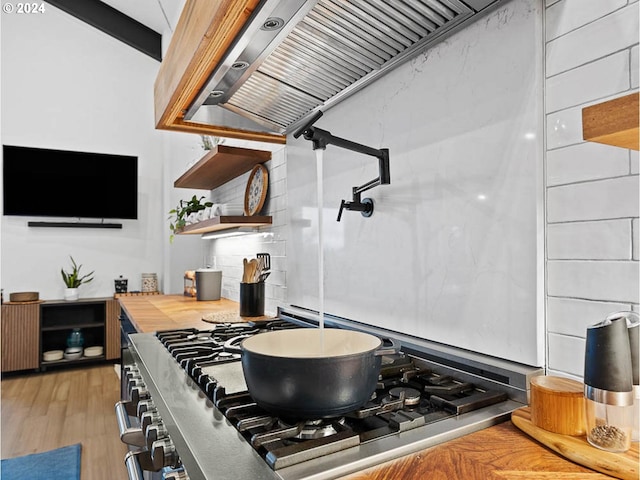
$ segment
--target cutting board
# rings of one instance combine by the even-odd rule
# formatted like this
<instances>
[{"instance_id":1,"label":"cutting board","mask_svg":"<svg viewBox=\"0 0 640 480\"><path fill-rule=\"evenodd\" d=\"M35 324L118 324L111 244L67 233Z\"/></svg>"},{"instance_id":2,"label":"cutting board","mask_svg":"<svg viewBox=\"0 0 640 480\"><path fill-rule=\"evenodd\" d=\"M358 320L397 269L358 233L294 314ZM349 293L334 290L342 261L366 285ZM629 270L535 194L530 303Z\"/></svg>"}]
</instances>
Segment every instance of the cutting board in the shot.
<instances>
[{"instance_id":1,"label":"cutting board","mask_svg":"<svg viewBox=\"0 0 640 480\"><path fill-rule=\"evenodd\" d=\"M638 480L640 461L638 442L633 442L629 451L622 453L616 453L599 450L588 443L585 436L569 436L555 433L539 428L531 422L531 414L530 407L523 407L513 412L511 418L513 424L521 430L541 443L569 460L602 473L625 480Z\"/></svg>"}]
</instances>

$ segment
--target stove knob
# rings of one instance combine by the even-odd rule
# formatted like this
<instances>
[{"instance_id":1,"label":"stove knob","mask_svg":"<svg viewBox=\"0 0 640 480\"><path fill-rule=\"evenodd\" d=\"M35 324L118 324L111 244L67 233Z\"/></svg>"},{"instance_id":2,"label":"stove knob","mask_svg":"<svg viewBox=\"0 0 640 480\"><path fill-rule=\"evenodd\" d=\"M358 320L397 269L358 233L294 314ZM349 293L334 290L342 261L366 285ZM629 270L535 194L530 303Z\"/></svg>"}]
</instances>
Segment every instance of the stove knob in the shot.
<instances>
[{"instance_id":1,"label":"stove knob","mask_svg":"<svg viewBox=\"0 0 640 480\"><path fill-rule=\"evenodd\" d=\"M141 418L142 414L150 410L155 410L155 406L152 400L150 399L146 399L148 400L142 400L138 403L137 408L137 418Z\"/></svg>"},{"instance_id":2,"label":"stove knob","mask_svg":"<svg viewBox=\"0 0 640 480\"><path fill-rule=\"evenodd\" d=\"M146 428L145 433L145 437L146 443L148 448L151 449L155 441L168 437L168 433L165 426L162 422L158 422L158 423L150 425Z\"/></svg>"},{"instance_id":3,"label":"stove knob","mask_svg":"<svg viewBox=\"0 0 640 480\"><path fill-rule=\"evenodd\" d=\"M145 432L149 426L157 423L161 421L161 418L157 410L150 410L143 413L140 418L140 422L142 431Z\"/></svg>"},{"instance_id":4,"label":"stove knob","mask_svg":"<svg viewBox=\"0 0 640 480\"><path fill-rule=\"evenodd\" d=\"M202 388L205 388L210 379L209 375L205 373L200 373L197 377L193 377Z\"/></svg>"},{"instance_id":5,"label":"stove knob","mask_svg":"<svg viewBox=\"0 0 640 480\"><path fill-rule=\"evenodd\" d=\"M202 373L202 369L200 366L196 365L190 370L190 374L192 378L197 380L198 378Z\"/></svg>"},{"instance_id":6,"label":"stove knob","mask_svg":"<svg viewBox=\"0 0 640 480\"><path fill-rule=\"evenodd\" d=\"M125 377L127 381L129 381L133 379L137 379L141 380L142 377L141 376L139 372L130 371L130 372L125 373Z\"/></svg>"},{"instance_id":7,"label":"stove knob","mask_svg":"<svg viewBox=\"0 0 640 480\"><path fill-rule=\"evenodd\" d=\"M151 450L151 458L153 466L158 470L164 467L177 467L179 460L174 444L168 437L154 442L153 442Z\"/></svg>"},{"instance_id":8,"label":"stove knob","mask_svg":"<svg viewBox=\"0 0 640 480\"><path fill-rule=\"evenodd\" d=\"M181 359L179 362L181 366L184 370L188 372L194 367L194 363L193 359L185 358L187 359Z\"/></svg>"},{"instance_id":9,"label":"stove knob","mask_svg":"<svg viewBox=\"0 0 640 480\"><path fill-rule=\"evenodd\" d=\"M216 381L208 376L202 380L202 386L204 390L206 395L211 399L213 399L213 395L216 387L217 387L217 381Z\"/></svg>"},{"instance_id":10,"label":"stove knob","mask_svg":"<svg viewBox=\"0 0 640 480\"><path fill-rule=\"evenodd\" d=\"M139 370L137 366L135 365L128 365L123 367L123 373L126 375L130 373L132 373L139 374Z\"/></svg>"},{"instance_id":11,"label":"stove knob","mask_svg":"<svg viewBox=\"0 0 640 480\"><path fill-rule=\"evenodd\" d=\"M130 378L127 382L128 389L130 392L132 388L138 386L142 386L144 387L145 385L141 377L136 377L138 378L133 377L135 378Z\"/></svg>"},{"instance_id":12,"label":"stove knob","mask_svg":"<svg viewBox=\"0 0 640 480\"><path fill-rule=\"evenodd\" d=\"M135 386L130 389L130 394L131 402L136 406L141 400L145 400L150 398L147 390L145 386Z\"/></svg>"}]
</instances>

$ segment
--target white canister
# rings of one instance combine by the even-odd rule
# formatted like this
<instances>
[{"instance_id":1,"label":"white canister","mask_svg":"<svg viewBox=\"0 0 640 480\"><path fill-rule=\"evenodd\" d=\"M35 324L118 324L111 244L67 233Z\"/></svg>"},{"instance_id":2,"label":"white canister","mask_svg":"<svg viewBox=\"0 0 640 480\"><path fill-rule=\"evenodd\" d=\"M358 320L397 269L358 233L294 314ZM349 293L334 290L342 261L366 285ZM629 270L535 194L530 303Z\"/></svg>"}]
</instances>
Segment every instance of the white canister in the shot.
<instances>
[{"instance_id":1,"label":"white canister","mask_svg":"<svg viewBox=\"0 0 640 480\"><path fill-rule=\"evenodd\" d=\"M143 273L141 277L142 277L141 282L141 292L158 292L158 282L156 273Z\"/></svg>"}]
</instances>

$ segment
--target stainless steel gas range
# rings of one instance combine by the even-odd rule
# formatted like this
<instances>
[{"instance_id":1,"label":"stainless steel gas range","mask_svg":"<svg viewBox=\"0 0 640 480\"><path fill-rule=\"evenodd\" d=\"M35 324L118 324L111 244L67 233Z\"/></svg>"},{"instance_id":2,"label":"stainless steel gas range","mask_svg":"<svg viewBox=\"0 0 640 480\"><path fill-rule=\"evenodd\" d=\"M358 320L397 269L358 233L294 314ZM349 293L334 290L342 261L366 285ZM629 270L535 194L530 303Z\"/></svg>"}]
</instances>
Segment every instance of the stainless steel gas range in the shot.
<instances>
[{"instance_id":1,"label":"stainless steel gas range","mask_svg":"<svg viewBox=\"0 0 640 480\"><path fill-rule=\"evenodd\" d=\"M129 349L123 357L123 399L116 407L121 438L132 446L125 460L130 478L159 478L180 480L221 479L297 479L333 479L467 434L509 419L511 412L527 403L527 386L531 376L542 374L542 370L450 347L325 314L325 327L362 330L401 346L399 353L384 356L376 390L364 406L339 418L288 421L284 418L276 418L256 405L247 389L242 371L240 343L246 337L275 329L317 327L318 313L297 307L279 309L278 319L237 324L212 324L208 330L187 329L129 336Z\"/></svg>"}]
</instances>

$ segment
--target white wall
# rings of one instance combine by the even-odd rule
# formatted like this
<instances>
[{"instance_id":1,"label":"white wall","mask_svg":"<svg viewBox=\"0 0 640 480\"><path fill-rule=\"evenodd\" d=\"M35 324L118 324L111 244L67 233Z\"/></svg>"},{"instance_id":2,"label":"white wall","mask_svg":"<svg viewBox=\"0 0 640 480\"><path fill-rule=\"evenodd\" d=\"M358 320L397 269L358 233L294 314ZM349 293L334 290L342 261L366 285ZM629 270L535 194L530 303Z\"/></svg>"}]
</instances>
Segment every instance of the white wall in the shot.
<instances>
[{"instance_id":1,"label":"white wall","mask_svg":"<svg viewBox=\"0 0 640 480\"><path fill-rule=\"evenodd\" d=\"M537 233L542 231L542 4L533 0L513 0L325 113L316 125L338 136L374 147L390 148L391 185L377 187L365 194L376 201L373 217L366 219L356 212L345 212L340 223L335 220L341 199L351 200L351 189L377 176L377 160L329 146L324 153L324 190L325 312L532 365L544 364L542 291L537 289L542 252ZM288 302L318 309L315 161L310 142L290 137L287 155L287 179L291 233L287 245Z\"/></svg>"},{"instance_id":2,"label":"white wall","mask_svg":"<svg viewBox=\"0 0 640 480\"><path fill-rule=\"evenodd\" d=\"M184 277L185 271L200 268L204 264L206 251L205 246L200 239L200 235L174 235L172 242L167 242L171 233L169 226L169 211L175 208L179 205L180 200L189 200L194 194L198 197L208 197L207 191L193 189L173 188L174 181L178 178L191 166L195 163L206 153L201 146L201 138L197 135L174 132L166 132L165 152L164 150L165 164L163 211L163 232L162 236L165 246L164 255L165 261L163 278L165 279L163 292L167 294L182 294L184 290Z\"/></svg>"},{"instance_id":3,"label":"white wall","mask_svg":"<svg viewBox=\"0 0 640 480\"><path fill-rule=\"evenodd\" d=\"M582 379L583 374L586 327L604 319L607 314L621 310L637 309L639 300L638 235L638 152L582 141L581 111L586 106L638 90L638 2L624 0L547 0L545 12L546 25L545 110L547 140L546 159L546 227L548 364L549 373Z\"/></svg>"},{"instance_id":4,"label":"white wall","mask_svg":"<svg viewBox=\"0 0 640 480\"><path fill-rule=\"evenodd\" d=\"M64 285L60 276L60 268L69 265L69 254L84 265L83 271L95 270L95 280L79 290L82 297L110 296L114 290L113 279L120 275L129 279L129 289L140 289L140 273L157 271L162 288L163 243L168 241L163 190L164 178L163 167L165 133L154 129L153 106L153 85L160 63L46 3L46 13L26 15L1 14L2 44L2 143L73 150L132 155L139 157L139 220L123 220L124 228L120 230L29 228L25 217L2 217L2 286L6 297L13 291L39 291L42 299L62 299ZM24 192L36 196L39 192Z\"/></svg>"}]
</instances>

